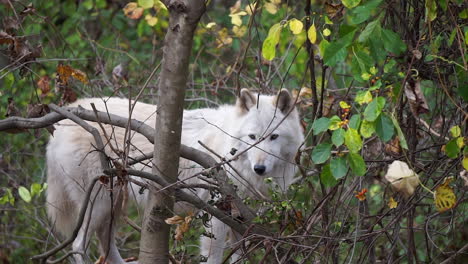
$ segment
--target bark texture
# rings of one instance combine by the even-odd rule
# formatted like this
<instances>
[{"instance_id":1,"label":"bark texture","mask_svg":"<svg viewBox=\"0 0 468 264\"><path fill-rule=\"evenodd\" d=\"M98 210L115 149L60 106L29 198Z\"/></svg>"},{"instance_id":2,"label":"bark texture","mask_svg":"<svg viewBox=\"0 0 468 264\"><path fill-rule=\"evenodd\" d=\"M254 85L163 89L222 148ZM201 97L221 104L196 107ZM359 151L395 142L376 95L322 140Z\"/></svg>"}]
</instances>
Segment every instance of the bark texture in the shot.
<instances>
[{"instance_id":1,"label":"bark texture","mask_svg":"<svg viewBox=\"0 0 468 264\"><path fill-rule=\"evenodd\" d=\"M193 35L199 20L205 10L205 4L203 0L169 0L164 2L170 12L169 27L165 39L162 67L160 78L154 150L154 156L153 173L162 176L169 184L177 181L183 111L185 91L188 74L188 66L192 47ZM163 221L173 215L174 199L173 190L168 192L156 192L150 196L146 206L142 229L142 235L140 244L139 263L143 264L164 263L169 263L169 246L170 226Z\"/></svg>"}]
</instances>

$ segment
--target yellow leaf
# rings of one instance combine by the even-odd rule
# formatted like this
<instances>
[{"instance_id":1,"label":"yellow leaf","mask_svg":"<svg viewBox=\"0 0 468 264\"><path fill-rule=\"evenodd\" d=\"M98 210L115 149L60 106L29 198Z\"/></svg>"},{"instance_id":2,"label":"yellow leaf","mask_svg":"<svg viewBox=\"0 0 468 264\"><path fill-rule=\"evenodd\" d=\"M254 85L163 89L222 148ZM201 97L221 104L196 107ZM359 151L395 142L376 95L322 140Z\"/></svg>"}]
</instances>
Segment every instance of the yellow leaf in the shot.
<instances>
[{"instance_id":1,"label":"yellow leaf","mask_svg":"<svg viewBox=\"0 0 468 264\"><path fill-rule=\"evenodd\" d=\"M462 166L463 164L464 169L468 171L468 157L464 157L464 159L462 161Z\"/></svg>"},{"instance_id":2,"label":"yellow leaf","mask_svg":"<svg viewBox=\"0 0 468 264\"><path fill-rule=\"evenodd\" d=\"M264 4L264 6L267 12L271 14L276 14L278 10L278 8L275 4L268 2Z\"/></svg>"},{"instance_id":3,"label":"yellow leaf","mask_svg":"<svg viewBox=\"0 0 468 264\"><path fill-rule=\"evenodd\" d=\"M311 88L303 87L302 87L299 93L299 96L302 97L306 97L311 98L312 96L312 90Z\"/></svg>"},{"instance_id":4,"label":"yellow leaf","mask_svg":"<svg viewBox=\"0 0 468 264\"><path fill-rule=\"evenodd\" d=\"M456 141L457 144L460 149L461 149L463 148L465 144L464 143L464 138L462 137L458 137Z\"/></svg>"},{"instance_id":5,"label":"yellow leaf","mask_svg":"<svg viewBox=\"0 0 468 264\"><path fill-rule=\"evenodd\" d=\"M450 132L452 137L455 138L460 136L461 132L461 130L459 126L458 125L456 126L451 127Z\"/></svg>"},{"instance_id":6,"label":"yellow leaf","mask_svg":"<svg viewBox=\"0 0 468 264\"><path fill-rule=\"evenodd\" d=\"M309 41L313 44L316 42L316 36L317 36L315 24L312 24L307 33Z\"/></svg>"},{"instance_id":7,"label":"yellow leaf","mask_svg":"<svg viewBox=\"0 0 468 264\"><path fill-rule=\"evenodd\" d=\"M240 15L236 14L233 14L229 15L231 18L231 22L233 25L240 26L242 25L242 20Z\"/></svg>"},{"instance_id":8,"label":"yellow leaf","mask_svg":"<svg viewBox=\"0 0 468 264\"><path fill-rule=\"evenodd\" d=\"M148 14L148 15L145 16L145 20L146 20L149 26L155 26L157 24L158 20L158 18Z\"/></svg>"},{"instance_id":9,"label":"yellow leaf","mask_svg":"<svg viewBox=\"0 0 468 264\"><path fill-rule=\"evenodd\" d=\"M303 28L303 23L301 21L294 18L289 21L289 27L293 34L297 35L297 34L301 33L301 32Z\"/></svg>"},{"instance_id":10,"label":"yellow leaf","mask_svg":"<svg viewBox=\"0 0 468 264\"><path fill-rule=\"evenodd\" d=\"M237 27L239 26L234 26L232 30L234 34L236 37L240 37L244 36L247 30L247 27L245 26Z\"/></svg>"},{"instance_id":11,"label":"yellow leaf","mask_svg":"<svg viewBox=\"0 0 468 264\"><path fill-rule=\"evenodd\" d=\"M245 10L248 15L252 15L253 11L254 13L255 7L255 3L251 4L248 4L245 8Z\"/></svg>"},{"instance_id":12,"label":"yellow leaf","mask_svg":"<svg viewBox=\"0 0 468 264\"><path fill-rule=\"evenodd\" d=\"M394 200L394 198L392 197L389 199L388 206L391 210L392 209L396 208L398 206L398 202Z\"/></svg>"},{"instance_id":13,"label":"yellow leaf","mask_svg":"<svg viewBox=\"0 0 468 264\"><path fill-rule=\"evenodd\" d=\"M340 101L339 104L342 109L349 109L350 107L350 106L347 102L343 101Z\"/></svg>"},{"instance_id":14,"label":"yellow leaf","mask_svg":"<svg viewBox=\"0 0 468 264\"><path fill-rule=\"evenodd\" d=\"M323 30L323 35L326 36L330 36L331 34L331 33L330 29L326 28Z\"/></svg>"},{"instance_id":15,"label":"yellow leaf","mask_svg":"<svg viewBox=\"0 0 468 264\"><path fill-rule=\"evenodd\" d=\"M454 207L456 203L456 198L455 194L453 190L449 185L450 182L453 181L453 177L448 177L446 178L445 178L443 183L437 187L436 188L434 194L435 205L439 212L443 212L450 209Z\"/></svg>"},{"instance_id":16,"label":"yellow leaf","mask_svg":"<svg viewBox=\"0 0 468 264\"><path fill-rule=\"evenodd\" d=\"M215 22L211 22L207 24L206 27L208 29L210 29L216 25L216 23Z\"/></svg>"},{"instance_id":17,"label":"yellow leaf","mask_svg":"<svg viewBox=\"0 0 468 264\"><path fill-rule=\"evenodd\" d=\"M230 8L230 14L237 13L239 11L240 11L241 4L241 0L239 0L231 7Z\"/></svg>"}]
</instances>

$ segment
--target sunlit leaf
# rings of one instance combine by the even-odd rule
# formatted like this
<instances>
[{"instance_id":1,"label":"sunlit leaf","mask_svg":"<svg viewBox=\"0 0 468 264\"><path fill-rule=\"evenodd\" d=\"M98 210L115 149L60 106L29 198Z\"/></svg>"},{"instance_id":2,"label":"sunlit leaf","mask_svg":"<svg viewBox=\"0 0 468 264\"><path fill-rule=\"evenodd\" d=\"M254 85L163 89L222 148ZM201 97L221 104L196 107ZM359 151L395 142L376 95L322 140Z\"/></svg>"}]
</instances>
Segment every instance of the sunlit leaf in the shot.
<instances>
[{"instance_id":1,"label":"sunlit leaf","mask_svg":"<svg viewBox=\"0 0 468 264\"><path fill-rule=\"evenodd\" d=\"M309 29L307 33L309 41L310 41L313 45L316 41L317 34L315 24L312 24Z\"/></svg>"},{"instance_id":2,"label":"sunlit leaf","mask_svg":"<svg viewBox=\"0 0 468 264\"><path fill-rule=\"evenodd\" d=\"M443 212L448 210L452 208L456 205L456 198L455 194L453 190L449 185L453 180L453 177L448 177L446 178L445 178L443 183L436 187L434 194L435 205L439 212Z\"/></svg>"},{"instance_id":3,"label":"sunlit leaf","mask_svg":"<svg viewBox=\"0 0 468 264\"><path fill-rule=\"evenodd\" d=\"M303 27L303 23L299 20L294 18L289 21L289 27L292 33L296 35L302 32Z\"/></svg>"},{"instance_id":4,"label":"sunlit leaf","mask_svg":"<svg viewBox=\"0 0 468 264\"><path fill-rule=\"evenodd\" d=\"M209 29L210 29L216 25L216 23L214 22L208 22L210 23L206 24L206 28Z\"/></svg>"},{"instance_id":5,"label":"sunlit leaf","mask_svg":"<svg viewBox=\"0 0 468 264\"><path fill-rule=\"evenodd\" d=\"M337 116L335 115L330 118L330 123L328 128L333 131L333 130L337 130L337 129L341 128L341 124L342 120Z\"/></svg>"},{"instance_id":6,"label":"sunlit leaf","mask_svg":"<svg viewBox=\"0 0 468 264\"><path fill-rule=\"evenodd\" d=\"M148 15L145 16L145 20L146 20L149 26L155 26L157 24L158 20L158 18L148 14Z\"/></svg>"},{"instance_id":7,"label":"sunlit leaf","mask_svg":"<svg viewBox=\"0 0 468 264\"><path fill-rule=\"evenodd\" d=\"M355 7L358 6L361 1L362 0L342 0L343 5L348 8L350 9Z\"/></svg>"},{"instance_id":8,"label":"sunlit leaf","mask_svg":"<svg viewBox=\"0 0 468 264\"><path fill-rule=\"evenodd\" d=\"M468 157L464 157L462 161L462 165L464 168L464 169L468 171Z\"/></svg>"},{"instance_id":9,"label":"sunlit leaf","mask_svg":"<svg viewBox=\"0 0 468 264\"><path fill-rule=\"evenodd\" d=\"M452 127L451 126L450 132L452 137L455 138L459 137L461 134L461 130L459 126L457 125Z\"/></svg>"},{"instance_id":10,"label":"sunlit leaf","mask_svg":"<svg viewBox=\"0 0 468 264\"><path fill-rule=\"evenodd\" d=\"M388 205L389 208L392 209L396 208L398 206L398 202L393 199L395 198L391 197L390 198L387 205Z\"/></svg>"},{"instance_id":11,"label":"sunlit leaf","mask_svg":"<svg viewBox=\"0 0 468 264\"><path fill-rule=\"evenodd\" d=\"M364 138L368 138L372 136L375 131L375 126L374 122L366 121L368 120L363 120L360 127L360 133Z\"/></svg>"},{"instance_id":12,"label":"sunlit leaf","mask_svg":"<svg viewBox=\"0 0 468 264\"><path fill-rule=\"evenodd\" d=\"M26 202L28 203L31 202L31 195L28 189L23 186L20 186L18 189L19 196Z\"/></svg>"},{"instance_id":13,"label":"sunlit leaf","mask_svg":"<svg viewBox=\"0 0 468 264\"><path fill-rule=\"evenodd\" d=\"M138 0L138 5L144 9L148 9L154 6L154 0Z\"/></svg>"},{"instance_id":14,"label":"sunlit leaf","mask_svg":"<svg viewBox=\"0 0 468 264\"><path fill-rule=\"evenodd\" d=\"M345 144L351 152L355 153L359 151L362 147L362 141L361 137L357 131L358 130L356 130L352 128L348 128L348 129L345 133L344 140L345 138Z\"/></svg>"},{"instance_id":15,"label":"sunlit leaf","mask_svg":"<svg viewBox=\"0 0 468 264\"><path fill-rule=\"evenodd\" d=\"M372 95L370 91L358 91L355 98L355 102L356 102L361 105L366 104L372 101L373 100Z\"/></svg>"},{"instance_id":16,"label":"sunlit leaf","mask_svg":"<svg viewBox=\"0 0 468 264\"><path fill-rule=\"evenodd\" d=\"M269 2L266 2L264 5L265 10L269 13L274 15L275 14L277 13L278 9L277 5L274 4Z\"/></svg>"},{"instance_id":17,"label":"sunlit leaf","mask_svg":"<svg viewBox=\"0 0 468 264\"><path fill-rule=\"evenodd\" d=\"M364 112L364 116L365 120L370 121L375 121L379 116L386 103L385 98L379 96L375 99L369 104L367 106Z\"/></svg>"},{"instance_id":18,"label":"sunlit leaf","mask_svg":"<svg viewBox=\"0 0 468 264\"><path fill-rule=\"evenodd\" d=\"M351 107L348 103L344 101L340 101L339 104L342 109L349 109Z\"/></svg>"},{"instance_id":19,"label":"sunlit leaf","mask_svg":"<svg viewBox=\"0 0 468 264\"><path fill-rule=\"evenodd\" d=\"M325 28L322 33L325 37L332 35L331 34L331 30L327 28Z\"/></svg>"}]
</instances>

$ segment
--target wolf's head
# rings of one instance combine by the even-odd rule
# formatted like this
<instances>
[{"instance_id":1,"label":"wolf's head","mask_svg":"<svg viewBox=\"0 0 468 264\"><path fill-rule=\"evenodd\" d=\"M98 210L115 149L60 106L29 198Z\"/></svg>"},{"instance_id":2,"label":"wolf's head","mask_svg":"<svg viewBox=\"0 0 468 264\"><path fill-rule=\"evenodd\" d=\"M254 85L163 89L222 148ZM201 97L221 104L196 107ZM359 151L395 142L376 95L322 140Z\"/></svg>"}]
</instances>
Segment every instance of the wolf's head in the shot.
<instances>
[{"instance_id":1,"label":"wolf's head","mask_svg":"<svg viewBox=\"0 0 468 264\"><path fill-rule=\"evenodd\" d=\"M238 115L235 146L239 153L247 149L249 150L240 156L236 167L251 185L263 194L267 193L268 187L266 183L267 178L270 178L284 191L293 181L295 170L294 158L301 144L304 140L303 130L300 124L298 113L295 107L294 100L288 90L283 89L275 96L268 96L253 94L247 89L242 89L236 104Z\"/></svg>"}]
</instances>

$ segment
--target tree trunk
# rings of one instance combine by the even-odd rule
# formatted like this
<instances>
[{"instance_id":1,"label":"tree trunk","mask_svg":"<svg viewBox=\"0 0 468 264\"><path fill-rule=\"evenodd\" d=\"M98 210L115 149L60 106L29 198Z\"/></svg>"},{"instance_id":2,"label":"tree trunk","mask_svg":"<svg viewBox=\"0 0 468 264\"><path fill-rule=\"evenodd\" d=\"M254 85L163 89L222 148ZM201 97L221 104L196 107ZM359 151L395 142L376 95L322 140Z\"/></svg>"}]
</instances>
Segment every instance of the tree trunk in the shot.
<instances>
[{"instance_id":1,"label":"tree trunk","mask_svg":"<svg viewBox=\"0 0 468 264\"><path fill-rule=\"evenodd\" d=\"M162 67L160 78L155 140L154 146L153 173L160 175L171 184L177 180L181 135L185 89L188 75L188 65L192 47L193 35L199 20L205 9L205 4L203 0L168 0L164 2L170 12L169 27L165 39ZM163 221L173 215L174 198L173 191L151 193L145 209L140 246L139 263L144 264L165 263L169 263L169 246L170 226Z\"/></svg>"}]
</instances>

